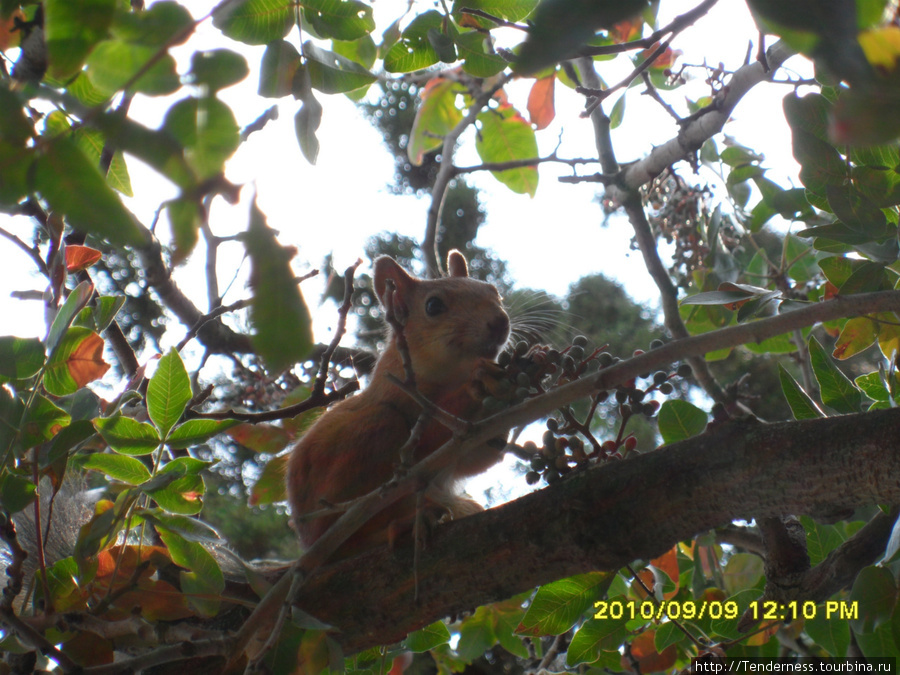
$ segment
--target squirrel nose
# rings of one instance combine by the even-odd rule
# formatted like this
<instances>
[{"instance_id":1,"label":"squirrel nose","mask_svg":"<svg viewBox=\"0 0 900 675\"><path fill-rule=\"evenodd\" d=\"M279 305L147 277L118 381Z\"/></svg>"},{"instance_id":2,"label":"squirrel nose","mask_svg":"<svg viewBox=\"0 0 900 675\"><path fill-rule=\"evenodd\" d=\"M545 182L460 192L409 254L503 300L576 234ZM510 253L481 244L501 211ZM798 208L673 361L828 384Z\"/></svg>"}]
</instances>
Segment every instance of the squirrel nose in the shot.
<instances>
[{"instance_id":1,"label":"squirrel nose","mask_svg":"<svg viewBox=\"0 0 900 675\"><path fill-rule=\"evenodd\" d=\"M498 344L502 344L507 339L509 332L510 324L508 316L504 312L488 322L488 329L491 339Z\"/></svg>"}]
</instances>

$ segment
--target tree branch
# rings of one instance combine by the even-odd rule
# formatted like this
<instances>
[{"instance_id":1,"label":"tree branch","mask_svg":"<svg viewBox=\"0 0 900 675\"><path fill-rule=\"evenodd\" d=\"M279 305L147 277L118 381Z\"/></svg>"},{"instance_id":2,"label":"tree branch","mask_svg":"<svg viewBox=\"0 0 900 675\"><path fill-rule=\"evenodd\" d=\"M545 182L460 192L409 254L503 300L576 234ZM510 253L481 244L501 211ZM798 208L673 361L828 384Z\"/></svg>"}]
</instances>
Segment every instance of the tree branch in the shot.
<instances>
[{"instance_id":1,"label":"tree branch","mask_svg":"<svg viewBox=\"0 0 900 675\"><path fill-rule=\"evenodd\" d=\"M900 498L900 456L895 452L900 423L900 409L813 420L766 425L751 421L730 422L695 438L626 460L587 470L506 505L436 528L427 550L419 554L419 604L412 602L412 543L391 551L382 548L312 573L298 597L298 605L340 630L335 638L350 652L403 639L404 635L439 618L512 596L542 583L589 570L614 570L636 559L650 559L698 533L732 521L797 514L818 515L880 503L897 503ZM881 550L891 529L881 524ZM854 575L844 574L839 583L845 586ZM479 562L490 551L490 566ZM818 602L829 596L818 592L813 599ZM869 564L864 556L853 563ZM830 585L829 595L842 586Z\"/></svg>"}]
</instances>

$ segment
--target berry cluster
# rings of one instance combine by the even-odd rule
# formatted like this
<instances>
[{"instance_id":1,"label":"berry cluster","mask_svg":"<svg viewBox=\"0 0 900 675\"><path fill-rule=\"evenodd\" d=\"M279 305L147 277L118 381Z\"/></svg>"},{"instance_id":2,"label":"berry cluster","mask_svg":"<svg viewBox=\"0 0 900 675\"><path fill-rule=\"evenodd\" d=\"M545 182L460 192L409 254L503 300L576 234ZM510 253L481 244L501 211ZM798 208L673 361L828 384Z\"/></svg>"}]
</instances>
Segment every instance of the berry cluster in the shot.
<instances>
[{"instance_id":1,"label":"berry cluster","mask_svg":"<svg viewBox=\"0 0 900 675\"><path fill-rule=\"evenodd\" d=\"M590 408L583 421L578 420L570 407L560 409L557 415L547 420L547 429L543 434L540 446L532 441L525 442L518 453L531 464L525 480L533 485L542 478L549 483L570 472L594 462L620 459L636 449L638 440L633 434L625 434L626 425L633 416L641 415L651 418L659 411L660 403L650 395L670 396L675 389L670 379L690 377L691 368L684 363L672 372L659 371L621 384L613 391L614 403L612 409L618 413L618 431L616 438L601 442L592 434L591 423L599 406L610 399L610 391L599 392L592 397ZM540 346L529 348L522 343L498 360L506 375L505 384L497 388L498 393L486 398L485 409L492 412L578 378L587 373L611 366L622 360L600 349L588 352L588 339L579 335L570 347L562 351ZM663 345L662 341L655 340L650 349ZM636 350L634 355L643 354L643 350Z\"/></svg>"}]
</instances>

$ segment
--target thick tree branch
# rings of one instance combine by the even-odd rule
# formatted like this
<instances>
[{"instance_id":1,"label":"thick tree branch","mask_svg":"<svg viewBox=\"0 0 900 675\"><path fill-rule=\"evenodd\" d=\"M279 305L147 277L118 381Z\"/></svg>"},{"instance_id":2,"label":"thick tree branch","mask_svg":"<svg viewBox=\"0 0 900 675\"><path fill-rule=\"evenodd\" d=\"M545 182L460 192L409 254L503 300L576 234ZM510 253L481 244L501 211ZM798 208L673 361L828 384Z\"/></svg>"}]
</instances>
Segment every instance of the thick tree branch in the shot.
<instances>
[{"instance_id":1,"label":"thick tree branch","mask_svg":"<svg viewBox=\"0 0 900 675\"><path fill-rule=\"evenodd\" d=\"M349 652L399 640L408 632L441 618L510 596L551 580L591 570L614 570L636 559L650 559L696 534L738 519L778 517L788 514L824 515L879 503L900 503L900 456L895 452L900 425L900 409L813 420L766 425L751 421L730 422L701 436L658 450L573 475L566 480L498 508L437 528L427 550L419 554L419 604L412 603L412 545L391 552L383 548L314 572L300 593L299 606L341 630L335 637ZM828 585L829 595L854 577L851 569L837 584ZM891 528L881 523L878 544L883 549ZM833 578L834 562L830 562L822 575ZM852 563L869 564L871 556L861 556ZM829 596L818 591L812 599L820 601Z\"/></svg>"}]
</instances>

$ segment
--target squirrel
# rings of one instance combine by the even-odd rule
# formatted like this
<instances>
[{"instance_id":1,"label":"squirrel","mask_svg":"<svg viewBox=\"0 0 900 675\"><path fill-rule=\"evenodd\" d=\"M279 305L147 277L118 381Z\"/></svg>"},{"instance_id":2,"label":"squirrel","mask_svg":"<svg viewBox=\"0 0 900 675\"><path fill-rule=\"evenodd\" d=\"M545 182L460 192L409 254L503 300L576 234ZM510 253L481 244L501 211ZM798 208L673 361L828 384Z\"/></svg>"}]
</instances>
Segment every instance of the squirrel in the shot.
<instances>
[{"instance_id":1,"label":"squirrel","mask_svg":"<svg viewBox=\"0 0 900 675\"><path fill-rule=\"evenodd\" d=\"M494 360L509 337L510 323L495 286L469 277L465 257L456 249L448 255L448 277L428 281L411 276L392 257L382 256L374 261L374 286L383 307L389 296L390 309L403 332L418 392L442 409L462 419L473 420L481 408L481 384L499 368ZM405 381L403 360L396 330L391 327L388 345L380 356L367 387L362 392L333 406L314 423L292 449L287 467L286 483L293 524L302 544L310 546L335 522L337 514L310 519L302 517L329 504L348 501L370 492L391 480L400 459L399 450L408 440L422 407L390 379L389 375ZM435 480L425 493L425 508L429 514L438 512L453 519L483 510L476 502L453 492L456 480L481 473L502 459L503 449L486 447L467 454ZM416 516L416 495L409 495L372 518L335 552L334 558L343 558L392 540L397 527L408 526ZM413 462L424 458L451 438L451 431L433 419L428 422L412 453ZM393 282L393 292L388 295L388 281Z\"/></svg>"}]
</instances>

